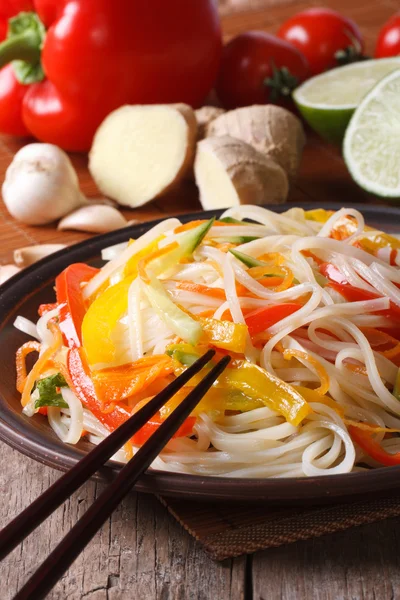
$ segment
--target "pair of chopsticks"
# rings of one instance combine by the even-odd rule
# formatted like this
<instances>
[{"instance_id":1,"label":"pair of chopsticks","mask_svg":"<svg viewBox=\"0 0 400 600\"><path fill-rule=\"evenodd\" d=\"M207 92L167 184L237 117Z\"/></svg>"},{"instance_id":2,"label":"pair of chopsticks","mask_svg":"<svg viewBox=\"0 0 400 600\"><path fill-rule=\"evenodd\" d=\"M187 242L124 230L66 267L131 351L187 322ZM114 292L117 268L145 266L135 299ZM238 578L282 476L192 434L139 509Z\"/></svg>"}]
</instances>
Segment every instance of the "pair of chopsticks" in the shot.
<instances>
[{"instance_id":1,"label":"pair of chopsticks","mask_svg":"<svg viewBox=\"0 0 400 600\"><path fill-rule=\"evenodd\" d=\"M231 357L227 356L220 360L177 407L133 457L121 470L116 478L103 492L46 559L14 598L14 600L39 600L47 594L100 528L175 433L229 363ZM215 352L210 350L190 367L160 393L91 451L3 529L0 533L0 561L9 553L108 460L175 394L197 373L211 360Z\"/></svg>"}]
</instances>

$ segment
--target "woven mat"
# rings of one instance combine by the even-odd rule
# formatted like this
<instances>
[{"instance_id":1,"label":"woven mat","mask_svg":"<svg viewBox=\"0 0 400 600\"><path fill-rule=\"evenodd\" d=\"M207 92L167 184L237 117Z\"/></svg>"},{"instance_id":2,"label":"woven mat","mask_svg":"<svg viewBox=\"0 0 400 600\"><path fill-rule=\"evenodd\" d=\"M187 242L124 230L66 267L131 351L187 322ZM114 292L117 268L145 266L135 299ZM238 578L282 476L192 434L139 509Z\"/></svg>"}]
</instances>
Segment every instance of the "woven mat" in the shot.
<instances>
[{"instance_id":1,"label":"woven mat","mask_svg":"<svg viewBox=\"0 0 400 600\"><path fill-rule=\"evenodd\" d=\"M160 497L161 501L180 524L197 540L201 543L207 553L215 560L222 560L266 549L313 538L386 519L400 516L400 495L398 491L384 498L365 501L354 501L350 503L303 508L278 508L254 505L233 505L190 502L186 500Z\"/></svg>"}]
</instances>

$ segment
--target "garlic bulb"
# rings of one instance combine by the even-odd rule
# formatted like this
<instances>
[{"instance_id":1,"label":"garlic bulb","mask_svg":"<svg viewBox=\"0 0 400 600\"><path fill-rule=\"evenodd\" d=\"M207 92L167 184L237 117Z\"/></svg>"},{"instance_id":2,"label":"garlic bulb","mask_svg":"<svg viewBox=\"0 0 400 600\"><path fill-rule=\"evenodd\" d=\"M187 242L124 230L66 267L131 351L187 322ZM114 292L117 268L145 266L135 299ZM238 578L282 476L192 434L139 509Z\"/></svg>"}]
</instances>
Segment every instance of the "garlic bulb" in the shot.
<instances>
[{"instance_id":1,"label":"garlic bulb","mask_svg":"<svg viewBox=\"0 0 400 600\"><path fill-rule=\"evenodd\" d=\"M67 154L55 145L49 144L34 143L26 146L17 152L7 170L5 180L2 187L3 199L11 215L16 219L28 225L40 225L49 223L62 217L87 202L80 190L77 175Z\"/></svg>"}]
</instances>

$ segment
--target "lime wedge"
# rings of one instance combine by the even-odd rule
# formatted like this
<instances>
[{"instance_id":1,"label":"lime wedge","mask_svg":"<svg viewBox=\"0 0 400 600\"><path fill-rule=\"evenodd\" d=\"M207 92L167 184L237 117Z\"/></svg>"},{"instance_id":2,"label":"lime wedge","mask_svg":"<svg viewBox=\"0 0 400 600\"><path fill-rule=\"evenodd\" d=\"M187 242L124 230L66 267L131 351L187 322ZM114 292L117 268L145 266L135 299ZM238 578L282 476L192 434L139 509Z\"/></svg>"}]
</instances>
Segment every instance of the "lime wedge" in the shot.
<instances>
[{"instance_id":1,"label":"lime wedge","mask_svg":"<svg viewBox=\"0 0 400 600\"><path fill-rule=\"evenodd\" d=\"M346 164L354 180L364 189L377 195L388 198L400 198L400 68L385 77L366 95L354 113L345 135L343 151Z\"/></svg>"},{"instance_id":2,"label":"lime wedge","mask_svg":"<svg viewBox=\"0 0 400 600\"><path fill-rule=\"evenodd\" d=\"M351 117L363 98L375 85L382 78L400 67L400 55L399 57L363 61L336 68L310 79L294 91L293 97L299 110L309 125L325 139L333 143L341 143L347 126Z\"/></svg>"}]
</instances>

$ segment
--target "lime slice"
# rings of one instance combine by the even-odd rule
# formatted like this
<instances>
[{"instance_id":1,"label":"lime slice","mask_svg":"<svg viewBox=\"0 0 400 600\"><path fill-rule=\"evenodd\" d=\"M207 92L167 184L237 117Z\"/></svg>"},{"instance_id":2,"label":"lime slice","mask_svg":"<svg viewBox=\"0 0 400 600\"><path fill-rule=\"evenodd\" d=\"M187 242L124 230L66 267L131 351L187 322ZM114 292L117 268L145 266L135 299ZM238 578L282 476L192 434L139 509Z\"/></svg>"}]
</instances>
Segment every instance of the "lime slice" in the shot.
<instances>
[{"instance_id":1,"label":"lime slice","mask_svg":"<svg viewBox=\"0 0 400 600\"><path fill-rule=\"evenodd\" d=\"M371 60L359 62L336 68L310 79L294 91L293 97L301 113L310 126L325 139L333 143L341 143L347 126L351 117L363 98L376 84L382 78L400 67L400 56L392 58Z\"/></svg>"},{"instance_id":2,"label":"lime slice","mask_svg":"<svg viewBox=\"0 0 400 600\"><path fill-rule=\"evenodd\" d=\"M351 120L344 139L344 159L353 178L362 188L379 196L390 198L400 198L400 68L385 77L366 95L356 110Z\"/></svg>"}]
</instances>

